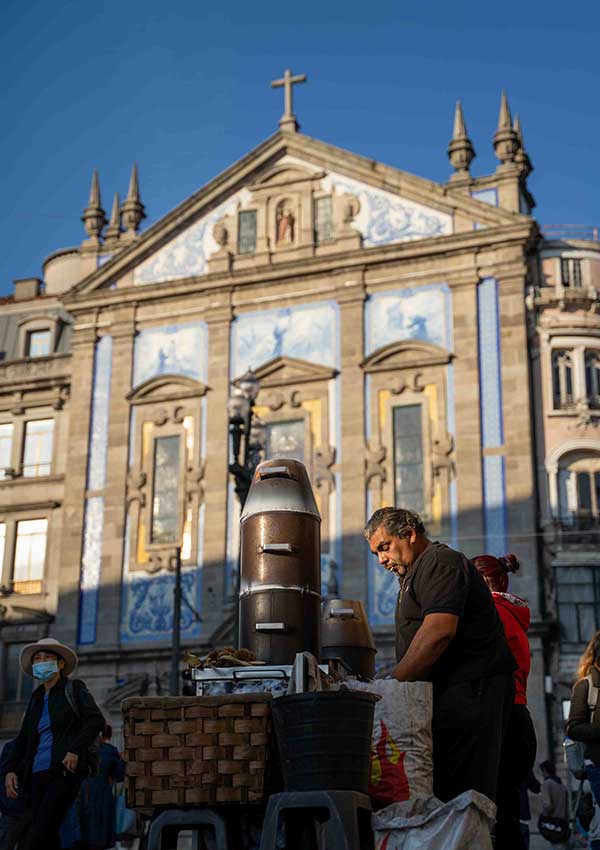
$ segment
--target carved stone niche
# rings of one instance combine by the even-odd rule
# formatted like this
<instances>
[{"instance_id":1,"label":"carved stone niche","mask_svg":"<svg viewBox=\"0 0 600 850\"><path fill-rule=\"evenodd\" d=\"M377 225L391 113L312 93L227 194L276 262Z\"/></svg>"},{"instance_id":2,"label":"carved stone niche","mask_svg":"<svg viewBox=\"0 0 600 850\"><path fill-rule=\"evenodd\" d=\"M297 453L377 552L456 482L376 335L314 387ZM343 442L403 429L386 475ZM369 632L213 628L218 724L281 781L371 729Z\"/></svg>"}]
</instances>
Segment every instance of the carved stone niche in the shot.
<instances>
[{"instance_id":1,"label":"carved stone niche","mask_svg":"<svg viewBox=\"0 0 600 850\"><path fill-rule=\"evenodd\" d=\"M275 435L277 427L296 426L294 431L303 433L302 457L308 472L322 518L322 550L324 555L333 557L333 545L336 534L334 519L330 514L330 496L335 489L336 449L329 444L330 420L336 413L330 409L330 382L337 376L337 370L292 357L279 356L265 363L255 371L260 383L260 390L256 405L257 414L264 423L268 432Z\"/></svg>"},{"instance_id":2,"label":"carved stone niche","mask_svg":"<svg viewBox=\"0 0 600 850\"><path fill-rule=\"evenodd\" d=\"M156 572L174 567L177 546L182 544L182 564L193 565L197 563L199 510L204 498L203 485L205 461L200 455L201 437L203 425L201 400L207 390L206 386L190 378L176 375L163 375L151 379L137 387L128 397L132 408L130 441L132 448L131 464L127 481L127 505L130 533L130 546L129 571ZM161 494L166 503L176 505L176 521L172 532L160 537L156 532L155 512L160 510ZM160 450L157 440L170 437L177 438L177 452L171 467L161 477L159 466Z\"/></svg>"},{"instance_id":3,"label":"carved stone niche","mask_svg":"<svg viewBox=\"0 0 600 850\"><path fill-rule=\"evenodd\" d=\"M453 357L449 352L428 342L417 340L405 340L382 347L363 361L362 368L369 377L371 405L369 410L371 439L365 449L365 486L371 494L373 506L392 505L396 500L396 485L394 420L396 408L407 406L420 407L423 471L423 516L433 534L445 533L450 514L449 488L454 475L454 442L447 429L447 367Z\"/></svg>"},{"instance_id":4,"label":"carved stone niche","mask_svg":"<svg viewBox=\"0 0 600 850\"><path fill-rule=\"evenodd\" d=\"M322 187L325 171L313 171L298 164L280 163L263 174L249 188L249 198L239 205L235 214L224 216L215 223L212 234L218 247L208 260L208 271L220 273L304 258L312 256L356 249L361 247L362 237L352 223L360 211L359 199L352 195L325 192ZM254 249L241 248L239 231L241 214L254 214L256 233ZM317 226L317 216L324 216L329 224L325 229Z\"/></svg>"}]
</instances>

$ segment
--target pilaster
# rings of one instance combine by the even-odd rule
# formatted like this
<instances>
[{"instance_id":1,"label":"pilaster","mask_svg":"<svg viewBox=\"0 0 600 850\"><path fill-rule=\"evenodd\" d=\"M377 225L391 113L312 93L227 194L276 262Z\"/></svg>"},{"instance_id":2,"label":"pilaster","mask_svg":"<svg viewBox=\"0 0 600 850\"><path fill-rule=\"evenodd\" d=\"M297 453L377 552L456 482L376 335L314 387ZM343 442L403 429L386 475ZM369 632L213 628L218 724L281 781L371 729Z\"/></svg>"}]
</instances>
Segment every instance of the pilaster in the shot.
<instances>
[{"instance_id":1,"label":"pilaster","mask_svg":"<svg viewBox=\"0 0 600 850\"><path fill-rule=\"evenodd\" d=\"M205 504L203 578L203 602L202 606L203 628L208 637L223 620L223 603L226 591L225 580L227 521L229 444L227 406L230 378L230 337L232 313L230 295L223 295L219 303L212 304L204 317L208 327L208 387L206 409L206 462L204 482Z\"/></svg>"},{"instance_id":2,"label":"pilaster","mask_svg":"<svg viewBox=\"0 0 600 850\"><path fill-rule=\"evenodd\" d=\"M126 485L128 470L128 458L130 417L129 404L126 397L131 388L134 354L136 305L130 305L115 312L109 331L113 341L108 438L106 473L106 482L104 490L104 519L102 549L101 578L99 593L99 611L97 639L104 649L110 650L118 645L123 557L125 540L126 504Z\"/></svg>"},{"instance_id":3,"label":"pilaster","mask_svg":"<svg viewBox=\"0 0 600 850\"><path fill-rule=\"evenodd\" d=\"M478 335L477 278L474 274L470 282L452 286L452 297L454 324L454 357L453 364L455 391L455 415L457 425L455 439L457 500L458 504L458 535L459 547L465 549L469 555L477 554L484 545L484 532L482 510L483 495L481 461L480 395L479 378Z\"/></svg>"},{"instance_id":4,"label":"pilaster","mask_svg":"<svg viewBox=\"0 0 600 850\"><path fill-rule=\"evenodd\" d=\"M341 566L342 586L339 592L346 598L367 599L367 576L365 572L365 545L362 534L365 522L365 420L364 377L361 365L364 358L364 304L367 296L364 283L361 277L344 281L336 288L336 298L340 312L341 381L341 401L339 414L342 422L342 441L341 460L338 464L341 472L342 552L342 562Z\"/></svg>"}]
</instances>

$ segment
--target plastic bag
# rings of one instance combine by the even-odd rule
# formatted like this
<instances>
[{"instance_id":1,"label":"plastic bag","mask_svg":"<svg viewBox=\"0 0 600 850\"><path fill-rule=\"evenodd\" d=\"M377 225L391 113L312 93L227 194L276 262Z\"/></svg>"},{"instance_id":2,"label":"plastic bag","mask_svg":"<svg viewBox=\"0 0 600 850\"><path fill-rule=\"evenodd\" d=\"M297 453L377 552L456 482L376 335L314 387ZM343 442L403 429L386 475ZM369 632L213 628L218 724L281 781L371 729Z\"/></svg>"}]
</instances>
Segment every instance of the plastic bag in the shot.
<instances>
[{"instance_id":1,"label":"plastic bag","mask_svg":"<svg viewBox=\"0 0 600 850\"><path fill-rule=\"evenodd\" d=\"M375 706L370 772L369 793L376 808L416 798L430 798L433 793L433 772L431 724L432 714L432 687L430 683L418 682L399 682L393 679L384 679L365 683L349 680L345 683L350 687L375 693L382 697Z\"/></svg>"},{"instance_id":2,"label":"plastic bag","mask_svg":"<svg viewBox=\"0 0 600 850\"><path fill-rule=\"evenodd\" d=\"M475 791L467 791L445 804L433 797L427 799L417 798L404 803L396 803L383 809L373 816L372 823L375 834L375 850L472 850L492 850L490 833L495 821L496 806L485 796Z\"/></svg>"}]
</instances>

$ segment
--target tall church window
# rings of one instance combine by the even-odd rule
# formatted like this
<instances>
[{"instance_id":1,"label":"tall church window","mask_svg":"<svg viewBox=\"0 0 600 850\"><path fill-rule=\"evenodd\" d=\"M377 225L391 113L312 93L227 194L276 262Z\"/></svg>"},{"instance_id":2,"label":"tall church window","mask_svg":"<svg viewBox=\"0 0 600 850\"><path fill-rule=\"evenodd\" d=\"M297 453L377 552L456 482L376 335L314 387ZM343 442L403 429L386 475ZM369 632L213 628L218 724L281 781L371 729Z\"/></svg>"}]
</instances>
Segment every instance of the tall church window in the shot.
<instances>
[{"instance_id":1,"label":"tall church window","mask_svg":"<svg viewBox=\"0 0 600 850\"><path fill-rule=\"evenodd\" d=\"M12 444L13 434L13 427L12 423L4 423L0 425L0 480L5 477L5 470L11 467Z\"/></svg>"},{"instance_id":2,"label":"tall church window","mask_svg":"<svg viewBox=\"0 0 600 850\"><path fill-rule=\"evenodd\" d=\"M157 437L154 442L154 472L151 529L150 539L152 544L177 543L179 539L180 459L180 435L170 435L162 437Z\"/></svg>"},{"instance_id":3,"label":"tall church window","mask_svg":"<svg viewBox=\"0 0 600 850\"><path fill-rule=\"evenodd\" d=\"M585 372L587 401L590 408L595 409L600 408L600 352L596 351L586 351L585 356Z\"/></svg>"},{"instance_id":4,"label":"tall church window","mask_svg":"<svg viewBox=\"0 0 600 850\"><path fill-rule=\"evenodd\" d=\"M393 410L394 484L395 504L422 513L424 512L424 474L423 449L422 406L418 405L395 406Z\"/></svg>"},{"instance_id":5,"label":"tall church window","mask_svg":"<svg viewBox=\"0 0 600 850\"><path fill-rule=\"evenodd\" d=\"M238 253L242 254L247 253L254 253L256 249L257 219L257 215L255 210L245 210L239 212L238 219Z\"/></svg>"},{"instance_id":6,"label":"tall church window","mask_svg":"<svg viewBox=\"0 0 600 850\"><path fill-rule=\"evenodd\" d=\"M314 204L315 243L320 244L333 240L333 209L331 196L324 197L315 199Z\"/></svg>"},{"instance_id":7,"label":"tall church window","mask_svg":"<svg viewBox=\"0 0 600 850\"><path fill-rule=\"evenodd\" d=\"M573 367L572 352L567 350L555 350L552 354L553 399L555 409L563 409L571 406L574 402L573 385Z\"/></svg>"},{"instance_id":8,"label":"tall church window","mask_svg":"<svg viewBox=\"0 0 600 850\"><path fill-rule=\"evenodd\" d=\"M27 333L26 344L26 356L30 358L48 356L51 352L51 333L50 329L45 329L41 330L34 330Z\"/></svg>"},{"instance_id":9,"label":"tall church window","mask_svg":"<svg viewBox=\"0 0 600 850\"><path fill-rule=\"evenodd\" d=\"M561 282L564 287L570 287L581 288L582 284L581 260L575 259L561 258Z\"/></svg>"},{"instance_id":10,"label":"tall church window","mask_svg":"<svg viewBox=\"0 0 600 850\"><path fill-rule=\"evenodd\" d=\"M49 475L51 470L53 443L54 419L30 421L26 423L23 456L22 471L23 477L31 477Z\"/></svg>"},{"instance_id":11,"label":"tall church window","mask_svg":"<svg viewBox=\"0 0 600 850\"><path fill-rule=\"evenodd\" d=\"M17 522L15 551L13 571L13 588L14 592L23 594L40 593L42 589L42 583L46 553L47 533L47 518L24 520Z\"/></svg>"},{"instance_id":12,"label":"tall church window","mask_svg":"<svg viewBox=\"0 0 600 850\"><path fill-rule=\"evenodd\" d=\"M265 446L267 458L283 457L305 462L305 423L303 419L266 423L266 442Z\"/></svg>"}]
</instances>

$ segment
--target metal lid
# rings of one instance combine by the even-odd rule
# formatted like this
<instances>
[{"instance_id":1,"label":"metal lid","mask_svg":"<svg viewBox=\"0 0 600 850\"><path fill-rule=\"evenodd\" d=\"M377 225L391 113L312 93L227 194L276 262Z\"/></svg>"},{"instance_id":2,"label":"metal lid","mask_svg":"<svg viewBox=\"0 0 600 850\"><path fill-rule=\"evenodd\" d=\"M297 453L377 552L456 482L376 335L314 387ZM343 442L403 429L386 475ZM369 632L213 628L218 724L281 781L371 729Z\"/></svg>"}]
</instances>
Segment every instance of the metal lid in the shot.
<instances>
[{"instance_id":1,"label":"metal lid","mask_svg":"<svg viewBox=\"0 0 600 850\"><path fill-rule=\"evenodd\" d=\"M358 600L331 599L323 603L322 632L322 647L339 646L362 647L376 651L375 645L367 616L362 602Z\"/></svg>"},{"instance_id":2,"label":"metal lid","mask_svg":"<svg viewBox=\"0 0 600 850\"><path fill-rule=\"evenodd\" d=\"M278 458L264 461L256 469L241 517L242 523L250 517L257 514L276 512L289 512L307 514L313 516L320 521L320 516L305 466L299 460Z\"/></svg>"}]
</instances>

